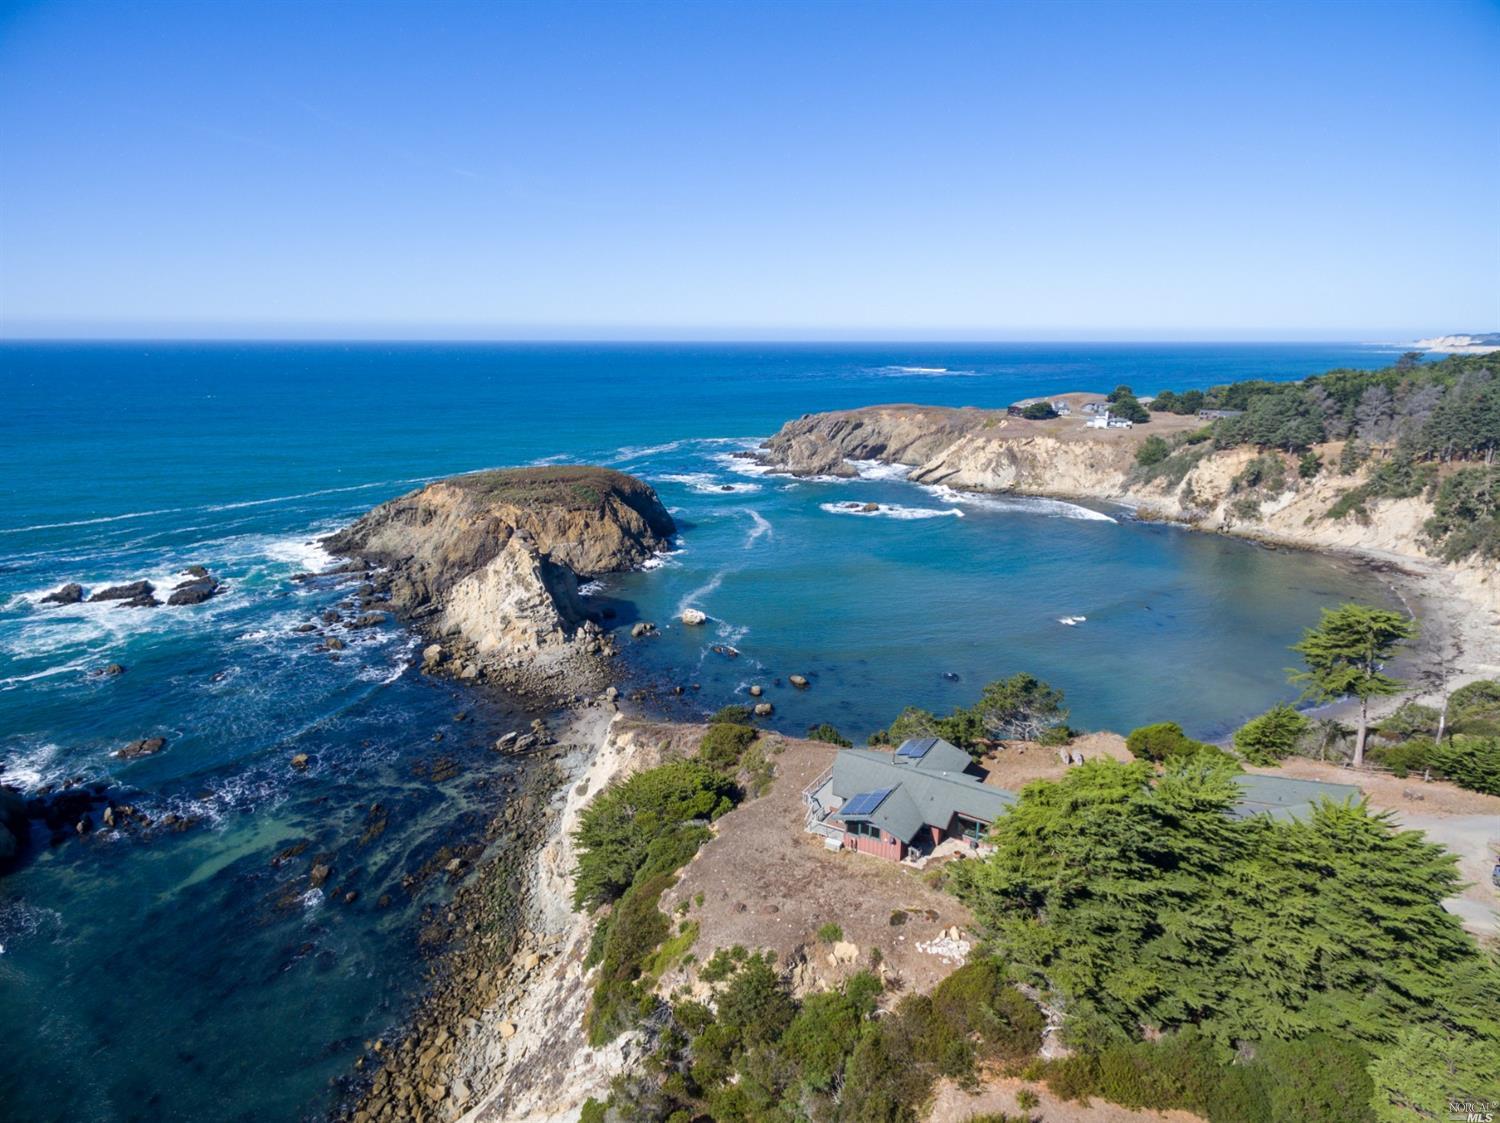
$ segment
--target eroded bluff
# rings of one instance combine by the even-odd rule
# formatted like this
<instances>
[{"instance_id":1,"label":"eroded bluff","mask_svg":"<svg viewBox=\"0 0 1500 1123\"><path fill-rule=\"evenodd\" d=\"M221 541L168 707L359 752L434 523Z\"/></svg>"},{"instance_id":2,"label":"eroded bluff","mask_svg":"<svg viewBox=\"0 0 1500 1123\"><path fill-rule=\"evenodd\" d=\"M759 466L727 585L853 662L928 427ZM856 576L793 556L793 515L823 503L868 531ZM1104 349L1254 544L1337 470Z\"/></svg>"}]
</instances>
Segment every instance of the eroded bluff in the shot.
<instances>
[{"instance_id":1,"label":"eroded bluff","mask_svg":"<svg viewBox=\"0 0 1500 1123\"><path fill-rule=\"evenodd\" d=\"M633 477L608 469L585 466L493 470L441 480L378 506L349 527L323 541L329 551L384 567L392 605L406 616L416 618L438 637L463 637L481 659L498 663L562 652L582 640L597 642L597 627L588 619L578 594L578 579L637 568L665 546L677 528L651 487Z\"/></svg>"}]
</instances>

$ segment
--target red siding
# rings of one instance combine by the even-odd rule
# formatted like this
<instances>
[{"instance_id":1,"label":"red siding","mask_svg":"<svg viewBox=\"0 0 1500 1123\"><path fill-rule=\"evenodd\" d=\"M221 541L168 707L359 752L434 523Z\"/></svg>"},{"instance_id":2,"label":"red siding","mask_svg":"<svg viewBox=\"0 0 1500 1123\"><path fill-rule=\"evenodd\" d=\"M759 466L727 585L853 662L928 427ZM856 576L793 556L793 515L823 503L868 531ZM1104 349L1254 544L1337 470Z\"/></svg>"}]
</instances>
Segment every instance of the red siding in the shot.
<instances>
[{"instance_id":1,"label":"red siding","mask_svg":"<svg viewBox=\"0 0 1500 1123\"><path fill-rule=\"evenodd\" d=\"M879 840L863 836L844 834L844 845L848 848L864 853L891 860L899 861L903 858L904 844L887 832L883 832Z\"/></svg>"}]
</instances>

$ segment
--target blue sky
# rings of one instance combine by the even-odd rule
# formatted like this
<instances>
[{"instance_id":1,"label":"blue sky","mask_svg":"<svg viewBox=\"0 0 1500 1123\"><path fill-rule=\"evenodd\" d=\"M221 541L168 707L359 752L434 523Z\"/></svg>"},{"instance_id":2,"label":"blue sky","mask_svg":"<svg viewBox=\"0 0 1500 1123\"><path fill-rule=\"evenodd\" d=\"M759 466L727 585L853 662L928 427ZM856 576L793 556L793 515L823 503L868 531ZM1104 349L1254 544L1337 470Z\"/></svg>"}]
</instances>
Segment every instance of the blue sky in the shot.
<instances>
[{"instance_id":1,"label":"blue sky","mask_svg":"<svg viewBox=\"0 0 1500 1123\"><path fill-rule=\"evenodd\" d=\"M1091 4L673 4L89 2L0 5L0 333L16 335L483 338L1399 339L1426 332L1500 329L1500 8L1496 3Z\"/></svg>"}]
</instances>

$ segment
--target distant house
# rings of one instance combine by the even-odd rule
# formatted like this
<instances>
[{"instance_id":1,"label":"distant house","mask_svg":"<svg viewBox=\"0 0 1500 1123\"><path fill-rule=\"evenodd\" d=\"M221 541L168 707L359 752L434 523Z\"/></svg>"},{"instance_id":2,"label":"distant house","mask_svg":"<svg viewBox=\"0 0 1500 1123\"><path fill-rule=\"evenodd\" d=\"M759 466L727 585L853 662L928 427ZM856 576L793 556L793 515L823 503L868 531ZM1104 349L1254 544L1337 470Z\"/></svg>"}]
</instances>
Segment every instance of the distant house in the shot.
<instances>
[{"instance_id":1,"label":"distant house","mask_svg":"<svg viewBox=\"0 0 1500 1123\"><path fill-rule=\"evenodd\" d=\"M845 749L837 753L831 770L808 791L811 830L815 821L824 828L817 832L847 848L897 861L924 854L946 839L966 839L976 846L991 824L1017 799L1014 793L983 783L983 775L966 752L939 738L909 738L894 753L867 749Z\"/></svg>"},{"instance_id":2,"label":"distant house","mask_svg":"<svg viewBox=\"0 0 1500 1123\"><path fill-rule=\"evenodd\" d=\"M1050 402L1054 411L1061 416L1066 416L1070 415L1072 411L1071 404L1065 399L1057 399Z\"/></svg>"},{"instance_id":3,"label":"distant house","mask_svg":"<svg viewBox=\"0 0 1500 1123\"><path fill-rule=\"evenodd\" d=\"M984 783L984 774L965 752L940 738L909 738L894 753L867 749L840 749L832 766L804 791L807 830L823 837L830 849L848 849L895 861L919 859L947 840L960 840L976 850L992 824L1017 801L1016 793ZM1306 816L1324 799L1340 804L1361 798L1355 786L1297 779L1281 776L1243 773L1236 777L1243 796L1229 813L1237 819L1263 814L1280 820Z\"/></svg>"},{"instance_id":4,"label":"distant house","mask_svg":"<svg viewBox=\"0 0 1500 1123\"><path fill-rule=\"evenodd\" d=\"M1106 408L1101 412L1097 413L1085 422L1085 427L1094 429L1119 428L1129 429L1133 427L1133 422L1125 418L1112 416Z\"/></svg>"},{"instance_id":5,"label":"distant house","mask_svg":"<svg viewBox=\"0 0 1500 1123\"><path fill-rule=\"evenodd\" d=\"M1213 420L1236 417L1242 415L1244 411L1240 410L1224 409L1202 409L1198 411L1198 415L1201 419L1208 420Z\"/></svg>"},{"instance_id":6,"label":"distant house","mask_svg":"<svg viewBox=\"0 0 1500 1123\"><path fill-rule=\"evenodd\" d=\"M1083 412L1090 414L1108 413L1108 403L1102 400L1085 402L1082 406Z\"/></svg>"}]
</instances>

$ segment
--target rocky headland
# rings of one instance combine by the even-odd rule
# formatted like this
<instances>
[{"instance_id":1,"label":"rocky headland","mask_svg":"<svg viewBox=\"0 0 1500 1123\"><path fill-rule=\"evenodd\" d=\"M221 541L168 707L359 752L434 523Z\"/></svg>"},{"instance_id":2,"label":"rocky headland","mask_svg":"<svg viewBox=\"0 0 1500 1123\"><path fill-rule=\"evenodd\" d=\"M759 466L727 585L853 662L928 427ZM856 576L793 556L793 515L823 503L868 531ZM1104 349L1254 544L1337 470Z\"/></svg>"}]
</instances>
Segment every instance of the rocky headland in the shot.
<instances>
[{"instance_id":1,"label":"rocky headland","mask_svg":"<svg viewBox=\"0 0 1500 1123\"><path fill-rule=\"evenodd\" d=\"M445 670L461 678L492 680L527 694L560 698L596 690L602 678L599 661L613 651L608 636L586 609L578 592L580 580L639 567L668 546L676 525L649 485L608 468L547 467L493 470L441 480L381 505L323 543L330 552L376 568L371 580L396 614L418 625L434 642L423 654L428 670Z\"/></svg>"}]
</instances>

